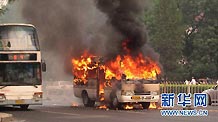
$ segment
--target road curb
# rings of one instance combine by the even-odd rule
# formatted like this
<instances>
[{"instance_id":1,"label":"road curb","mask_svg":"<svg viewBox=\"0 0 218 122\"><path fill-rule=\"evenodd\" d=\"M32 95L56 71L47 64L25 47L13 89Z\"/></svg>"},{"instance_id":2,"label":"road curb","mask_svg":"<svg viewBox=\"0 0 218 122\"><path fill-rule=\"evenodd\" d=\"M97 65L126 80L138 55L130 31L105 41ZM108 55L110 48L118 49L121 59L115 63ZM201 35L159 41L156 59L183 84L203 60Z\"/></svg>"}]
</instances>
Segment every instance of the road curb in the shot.
<instances>
[{"instance_id":1,"label":"road curb","mask_svg":"<svg viewBox=\"0 0 218 122\"><path fill-rule=\"evenodd\" d=\"M0 113L0 122L12 122L13 121L13 117L12 114L2 113Z\"/></svg>"}]
</instances>

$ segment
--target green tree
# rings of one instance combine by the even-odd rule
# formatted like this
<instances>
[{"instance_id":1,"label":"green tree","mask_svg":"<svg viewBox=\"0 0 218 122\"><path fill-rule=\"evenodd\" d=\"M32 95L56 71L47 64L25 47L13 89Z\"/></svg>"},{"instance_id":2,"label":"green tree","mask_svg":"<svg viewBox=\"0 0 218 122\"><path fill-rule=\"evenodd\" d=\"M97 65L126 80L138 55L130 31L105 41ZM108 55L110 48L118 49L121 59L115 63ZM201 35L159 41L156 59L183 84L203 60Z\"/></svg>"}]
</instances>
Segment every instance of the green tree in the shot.
<instances>
[{"instance_id":1,"label":"green tree","mask_svg":"<svg viewBox=\"0 0 218 122\"><path fill-rule=\"evenodd\" d=\"M167 0L163 1L159 0L149 1L154 3L152 8L147 11L145 17L146 23L148 27L149 32L149 36L152 44L156 51L160 53L160 61L163 66L165 74L169 79L181 79L190 78L193 76L199 78L207 78L205 77L214 78L218 79L218 20L217 16L218 10L218 0L199 0L201 1L193 0ZM196 28L192 34L188 35L185 31L190 27ZM204 15L203 21L198 21L198 16L202 14ZM181 59L184 59L184 64L180 64L177 62Z\"/></svg>"},{"instance_id":2,"label":"green tree","mask_svg":"<svg viewBox=\"0 0 218 122\"><path fill-rule=\"evenodd\" d=\"M4 7L0 8L0 15L4 14L7 9L7 6L2 6ZM16 0L8 0L8 4L9 4L15 1Z\"/></svg>"},{"instance_id":3,"label":"green tree","mask_svg":"<svg viewBox=\"0 0 218 122\"><path fill-rule=\"evenodd\" d=\"M163 65L164 73L168 79L178 79L180 76L181 69L180 68L179 61L182 57L183 40L182 36L184 32L184 28L182 22L182 16L181 12L178 8L178 5L176 0L155 0L154 2L154 6L150 11L146 12L145 20L148 27L150 41L152 45L155 49L160 55L160 63Z\"/></svg>"},{"instance_id":4,"label":"green tree","mask_svg":"<svg viewBox=\"0 0 218 122\"><path fill-rule=\"evenodd\" d=\"M189 73L188 75L189 77L194 76L200 78L210 77L211 78L218 78L218 25L218 20L217 16L218 10L218 1L216 0L203 0L199 1L193 0L180 0L179 3L180 9L182 10L183 18L184 25L189 26L194 25L196 21L196 16L200 13L204 13L204 18L202 22L201 22L196 30L196 33L192 34L188 40L186 40L186 44L184 49L188 49L189 50L183 53L185 54L182 54L186 56L188 62L185 67L188 69Z\"/></svg>"}]
</instances>

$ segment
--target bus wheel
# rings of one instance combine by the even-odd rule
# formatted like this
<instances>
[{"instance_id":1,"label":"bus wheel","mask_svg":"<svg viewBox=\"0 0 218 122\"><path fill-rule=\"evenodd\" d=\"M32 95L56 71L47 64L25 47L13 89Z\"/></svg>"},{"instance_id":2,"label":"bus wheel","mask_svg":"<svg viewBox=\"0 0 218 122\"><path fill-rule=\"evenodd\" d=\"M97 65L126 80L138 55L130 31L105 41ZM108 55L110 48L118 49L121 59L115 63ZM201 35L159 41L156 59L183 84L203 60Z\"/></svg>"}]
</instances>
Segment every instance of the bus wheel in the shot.
<instances>
[{"instance_id":1,"label":"bus wheel","mask_svg":"<svg viewBox=\"0 0 218 122\"><path fill-rule=\"evenodd\" d=\"M93 100L89 100L89 107L94 107L95 103L95 101Z\"/></svg>"},{"instance_id":2,"label":"bus wheel","mask_svg":"<svg viewBox=\"0 0 218 122\"><path fill-rule=\"evenodd\" d=\"M150 102L145 102L141 103L141 104L143 108L144 109L148 109L150 104Z\"/></svg>"},{"instance_id":3,"label":"bus wheel","mask_svg":"<svg viewBox=\"0 0 218 122\"><path fill-rule=\"evenodd\" d=\"M20 105L20 108L23 110L27 110L29 106L30 105Z\"/></svg>"},{"instance_id":4,"label":"bus wheel","mask_svg":"<svg viewBox=\"0 0 218 122\"><path fill-rule=\"evenodd\" d=\"M84 106L87 107L94 107L95 103L95 101L91 100L90 99L88 96L89 95L85 92L82 93L82 98Z\"/></svg>"},{"instance_id":5,"label":"bus wheel","mask_svg":"<svg viewBox=\"0 0 218 122\"><path fill-rule=\"evenodd\" d=\"M211 105L212 104L211 99L211 98L208 94L208 105Z\"/></svg>"},{"instance_id":6,"label":"bus wheel","mask_svg":"<svg viewBox=\"0 0 218 122\"><path fill-rule=\"evenodd\" d=\"M114 109L118 109L116 108L121 109L121 106L117 98L118 97L113 97L111 103L111 108Z\"/></svg>"}]
</instances>

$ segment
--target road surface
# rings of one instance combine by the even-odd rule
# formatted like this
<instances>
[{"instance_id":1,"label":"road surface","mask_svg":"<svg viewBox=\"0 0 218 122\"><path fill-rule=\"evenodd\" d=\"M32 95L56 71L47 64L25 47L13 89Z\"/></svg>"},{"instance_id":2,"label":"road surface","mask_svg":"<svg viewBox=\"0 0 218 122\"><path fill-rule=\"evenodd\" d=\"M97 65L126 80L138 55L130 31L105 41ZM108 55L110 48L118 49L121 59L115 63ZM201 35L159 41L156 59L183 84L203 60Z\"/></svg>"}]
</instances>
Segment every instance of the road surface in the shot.
<instances>
[{"instance_id":1,"label":"road surface","mask_svg":"<svg viewBox=\"0 0 218 122\"><path fill-rule=\"evenodd\" d=\"M63 106L31 106L29 111L22 111L18 108L10 108L12 107L1 108L1 112L6 112L12 114L15 118L15 122L72 122L76 121L83 122L190 122L188 121L195 122L216 122L218 119L218 106L213 107L209 107L209 116L205 117L162 117L159 110L127 110L129 111L123 110L99 110L92 108L77 107Z\"/></svg>"}]
</instances>

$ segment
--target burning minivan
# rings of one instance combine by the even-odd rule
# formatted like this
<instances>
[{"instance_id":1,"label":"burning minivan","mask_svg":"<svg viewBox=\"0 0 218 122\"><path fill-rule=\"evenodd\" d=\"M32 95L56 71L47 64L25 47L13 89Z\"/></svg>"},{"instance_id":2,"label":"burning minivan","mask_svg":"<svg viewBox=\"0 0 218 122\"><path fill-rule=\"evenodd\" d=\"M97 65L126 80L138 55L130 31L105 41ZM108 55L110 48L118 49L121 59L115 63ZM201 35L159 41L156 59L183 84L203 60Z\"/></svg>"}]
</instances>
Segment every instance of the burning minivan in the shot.
<instances>
[{"instance_id":1,"label":"burning minivan","mask_svg":"<svg viewBox=\"0 0 218 122\"><path fill-rule=\"evenodd\" d=\"M114 60L104 62L102 58L91 55L86 54L79 59L72 59L73 67L74 81L74 95L77 97L82 98L83 103L85 107L94 107L96 102L99 103L99 108L115 108L126 109L141 108L148 109L150 103L156 103L159 101L160 89L159 83L157 79L157 75L161 72L159 67L152 60L147 57L145 58L140 55L134 58L129 55L123 56L119 56Z\"/></svg>"}]
</instances>

